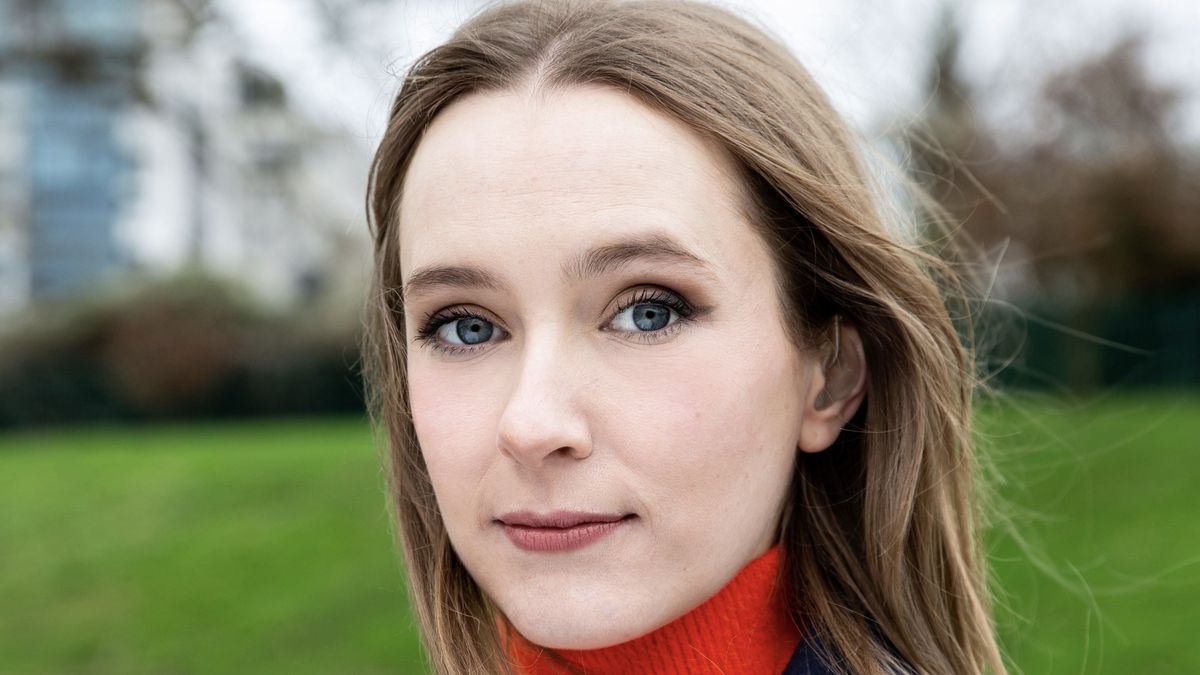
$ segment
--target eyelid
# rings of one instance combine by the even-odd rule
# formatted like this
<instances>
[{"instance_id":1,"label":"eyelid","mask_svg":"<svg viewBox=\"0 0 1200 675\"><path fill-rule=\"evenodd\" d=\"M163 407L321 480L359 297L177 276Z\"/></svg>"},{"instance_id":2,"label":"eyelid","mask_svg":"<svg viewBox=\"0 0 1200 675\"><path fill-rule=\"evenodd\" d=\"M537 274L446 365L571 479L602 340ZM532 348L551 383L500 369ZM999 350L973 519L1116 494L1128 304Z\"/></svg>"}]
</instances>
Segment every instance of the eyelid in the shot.
<instances>
[{"instance_id":1,"label":"eyelid","mask_svg":"<svg viewBox=\"0 0 1200 675\"><path fill-rule=\"evenodd\" d=\"M439 340L438 333L443 326L456 320L474 318L482 319L493 325L502 336L500 340L489 340L488 343L502 341L509 333L498 320L485 310L468 305L461 304L448 306L430 313L418 324L414 338L415 342L424 344L437 351L453 354L463 354L481 351L487 343L471 346L444 344Z\"/></svg>"},{"instance_id":2,"label":"eyelid","mask_svg":"<svg viewBox=\"0 0 1200 675\"><path fill-rule=\"evenodd\" d=\"M647 285L633 290L636 294L619 303L605 325L609 325L622 312L632 307L642 304L655 304L665 306L678 315L680 321L693 318L697 311L682 295L663 287L652 285Z\"/></svg>"},{"instance_id":3,"label":"eyelid","mask_svg":"<svg viewBox=\"0 0 1200 675\"><path fill-rule=\"evenodd\" d=\"M683 295L666 287L654 284L645 284L627 290L630 294L616 304L616 308L606 314L608 318L599 329L606 332L623 333L642 343L651 344L671 338L706 309L693 306ZM472 318L479 318L491 324L504 336L511 335L488 311L468 305L461 304L446 307L427 314L418 327L415 340L426 344L435 350L455 354L465 354L484 350L489 343L503 341L503 337L499 340L493 340L474 346L466 346L441 343L437 335L443 326L456 320ZM654 304L667 307L677 316L676 320L657 331L629 331L612 329L611 324L623 312L640 304Z\"/></svg>"},{"instance_id":4,"label":"eyelid","mask_svg":"<svg viewBox=\"0 0 1200 675\"><path fill-rule=\"evenodd\" d=\"M634 290L635 294L620 303L602 329L606 332L620 334L619 340L647 345L652 345L664 343L672 339L696 320L698 316L706 312L705 308L695 306L682 294L663 286L648 284ZM675 315L675 319L665 326L655 331L623 330L610 328L612 324L623 312L642 304L653 304L667 307Z\"/></svg>"}]
</instances>

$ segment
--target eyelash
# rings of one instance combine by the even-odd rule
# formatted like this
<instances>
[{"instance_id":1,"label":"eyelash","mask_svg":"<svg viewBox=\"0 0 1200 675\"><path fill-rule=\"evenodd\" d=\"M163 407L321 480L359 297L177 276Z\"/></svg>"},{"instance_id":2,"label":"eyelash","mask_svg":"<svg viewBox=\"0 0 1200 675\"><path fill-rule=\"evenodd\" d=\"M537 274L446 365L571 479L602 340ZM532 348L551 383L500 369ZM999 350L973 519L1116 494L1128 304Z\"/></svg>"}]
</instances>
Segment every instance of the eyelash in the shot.
<instances>
[{"instance_id":1,"label":"eyelash","mask_svg":"<svg viewBox=\"0 0 1200 675\"><path fill-rule=\"evenodd\" d=\"M635 335L634 339L645 344L652 344L663 341L674 335L696 316L697 310L679 295L671 291L660 288L642 288L615 310L609 323L628 308L643 304L652 304L667 307L678 317L675 321L656 331L622 331ZM458 319L480 319L494 325L495 322L463 307L451 307L429 314L424 321L415 338L419 342L437 351L450 354L462 354L477 351L485 347L467 347L442 343L437 336L438 331L445 325Z\"/></svg>"}]
</instances>

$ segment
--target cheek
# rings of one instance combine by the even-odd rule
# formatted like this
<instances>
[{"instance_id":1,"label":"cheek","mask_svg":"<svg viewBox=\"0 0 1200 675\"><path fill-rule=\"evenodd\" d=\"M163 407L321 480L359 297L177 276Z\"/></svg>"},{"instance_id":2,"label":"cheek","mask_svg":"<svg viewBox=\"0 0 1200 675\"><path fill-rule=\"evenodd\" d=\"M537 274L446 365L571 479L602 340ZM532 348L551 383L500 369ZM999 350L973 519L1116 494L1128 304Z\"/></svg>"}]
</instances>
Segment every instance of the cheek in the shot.
<instances>
[{"instance_id":1,"label":"cheek","mask_svg":"<svg viewBox=\"0 0 1200 675\"><path fill-rule=\"evenodd\" d=\"M440 503L447 514L455 511L462 500L471 497L464 491L478 482L471 479L482 474L494 452L495 406L497 395L479 384L495 380L474 369L436 369L412 363L408 371L410 404L414 426L423 456Z\"/></svg>"},{"instance_id":2,"label":"cheek","mask_svg":"<svg viewBox=\"0 0 1200 675\"><path fill-rule=\"evenodd\" d=\"M663 359L630 384L610 415L622 423L617 447L637 449L626 461L637 469L638 480L646 480L641 486L662 509L663 504L720 505L734 509L756 495L754 488L774 490L790 477L790 467L795 455L801 396L790 349L769 337L755 341L762 328L726 326L726 330L711 333L707 338L688 343L688 348ZM685 518L684 510L671 510Z\"/></svg>"},{"instance_id":3,"label":"cheek","mask_svg":"<svg viewBox=\"0 0 1200 675\"><path fill-rule=\"evenodd\" d=\"M800 393L796 384L795 369L788 350L780 348L773 335L761 336L761 329L748 325L742 330L730 330L705 344L692 360L692 373L685 387L680 387L682 404L693 413L695 434L717 441L712 444L743 456L755 452L768 440L779 440L796 421L799 410Z\"/></svg>"}]
</instances>

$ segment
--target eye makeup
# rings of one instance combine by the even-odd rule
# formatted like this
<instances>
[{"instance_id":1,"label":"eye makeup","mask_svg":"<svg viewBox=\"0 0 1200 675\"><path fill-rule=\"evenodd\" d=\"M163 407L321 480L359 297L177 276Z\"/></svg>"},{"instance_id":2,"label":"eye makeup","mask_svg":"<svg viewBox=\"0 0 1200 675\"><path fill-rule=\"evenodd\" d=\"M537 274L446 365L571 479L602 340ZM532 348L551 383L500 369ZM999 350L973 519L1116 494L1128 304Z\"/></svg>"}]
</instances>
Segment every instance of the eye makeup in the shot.
<instances>
[{"instance_id":1,"label":"eye makeup","mask_svg":"<svg viewBox=\"0 0 1200 675\"><path fill-rule=\"evenodd\" d=\"M480 321L490 324L493 328L491 335L507 335L507 332L494 321L474 310L462 305L448 307L434 312L426 316L416 334L414 340L418 343L439 352L456 355L478 351L488 343L481 343L477 346L461 345L446 342L439 334L442 328L457 321Z\"/></svg>"},{"instance_id":2,"label":"eye makeup","mask_svg":"<svg viewBox=\"0 0 1200 675\"><path fill-rule=\"evenodd\" d=\"M620 303L600 330L605 332L624 334L629 340L645 344L655 344L668 340L679 332L703 311L690 304L681 294L661 286L644 286L634 290L632 294ZM498 323L481 312L467 305L457 305L444 308L431 313L424 318L415 336L415 341L438 352L453 355L461 355L486 349L488 344L505 340L508 333ZM500 335L498 339L472 345L458 344L444 340L442 328L457 321L482 321L493 327L489 337ZM668 313L668 323L660 328L653 330L624 329L611 327L623 313L640 308L664 308ZM643 314L654 314L654 309L643 309Z\"/></svg>"}]
</instances>

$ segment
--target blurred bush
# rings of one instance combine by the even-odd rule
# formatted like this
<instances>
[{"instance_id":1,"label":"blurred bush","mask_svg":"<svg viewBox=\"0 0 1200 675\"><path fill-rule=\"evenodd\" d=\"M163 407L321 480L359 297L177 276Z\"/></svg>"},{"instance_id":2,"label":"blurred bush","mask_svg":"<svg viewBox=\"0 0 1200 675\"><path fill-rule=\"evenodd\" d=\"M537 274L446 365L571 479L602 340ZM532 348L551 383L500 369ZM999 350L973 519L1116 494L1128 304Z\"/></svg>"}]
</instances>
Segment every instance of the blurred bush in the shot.
<instances>
[{"instance_id":1,"label":"blurred bush","mask_svg":"<svg viewBox=\"0 0 1200 675\"><path fill-rule=\"evenodd\" d=\"M235 286L206 276L188 273L170 279L140 284L102 298L50 308L43 307L0 338L0 428L105 420L124 421L361 411L361 381L357 371L357 326L332 326L300 312L280 313L255 305Z\"/></svg>"}]
</instances>

